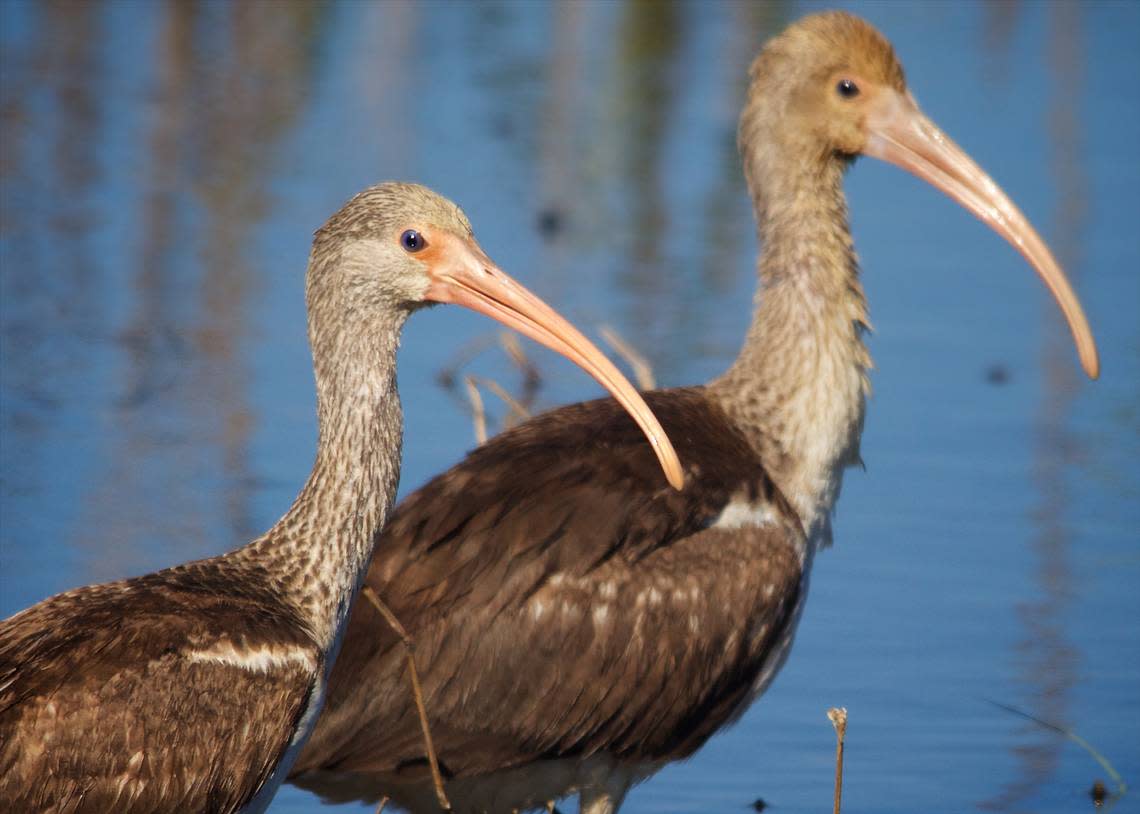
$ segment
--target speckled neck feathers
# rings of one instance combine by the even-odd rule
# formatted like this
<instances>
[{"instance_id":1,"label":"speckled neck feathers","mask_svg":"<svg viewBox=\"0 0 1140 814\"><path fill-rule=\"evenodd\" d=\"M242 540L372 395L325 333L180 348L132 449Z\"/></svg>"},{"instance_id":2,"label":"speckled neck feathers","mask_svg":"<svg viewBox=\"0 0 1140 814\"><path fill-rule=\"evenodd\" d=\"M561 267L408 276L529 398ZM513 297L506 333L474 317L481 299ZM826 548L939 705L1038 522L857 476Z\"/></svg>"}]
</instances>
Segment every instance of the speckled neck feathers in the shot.
<instances>
[{"instance_id":1,"label":"speckled neck feathers","mask_svg":"<svg viewBox=\"0 0 1140 814\"><path fill-rule=\"evenodd\" d=\"M752 441L764 459L773 478L796 507L805 526L818 543L830 540L829 516L839 493L842 469L857 461L871 362L862 337L869 328L866 302L859 280L842 187L846 162L837 156L812 154L808 147L783 140L775 113L752 100L741 118L740 139L745 172L754 204L761 247L754 317L741 353L727 372L710 384L710 392Z\"/></svg>"},{"instance_id":2,"label":"speckled neck feathers","mask_svg":"<svg viewBox=\"0 0 1140 814\"><path fill-rule=\"evenodd\" d=\"M332 647L361 581L377 535L394 498L398 482L402 434L402 413L396 385L396 353L407 310L388 308L366 309L349 307L343 287L329 280L328 266L342 261L338 252L317 247L311 257L307 288L309 330L317 387L319 436L316 459L310 476L288 512L263 536L233 555L235 561L257 566L301 612L319 645L326 651Z\"/></svg>"}]
</instances>

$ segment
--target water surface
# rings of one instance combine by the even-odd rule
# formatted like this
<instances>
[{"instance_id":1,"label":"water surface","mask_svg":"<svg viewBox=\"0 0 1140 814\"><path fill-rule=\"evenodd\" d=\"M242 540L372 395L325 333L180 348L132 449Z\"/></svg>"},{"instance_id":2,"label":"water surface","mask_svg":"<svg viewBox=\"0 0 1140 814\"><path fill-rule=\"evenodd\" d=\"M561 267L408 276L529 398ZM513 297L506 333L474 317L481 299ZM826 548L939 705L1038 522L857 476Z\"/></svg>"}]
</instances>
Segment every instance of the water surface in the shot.
<instances>
[{"instance_id":1,"label":"water surface","mask_svg":"<svg viewBox=\"0 0 1140 814\"><path fill-rule=\"evenodd\" d=\"M733 139L748 64L763 41L816 3L271 3L0 3L0 616L57 592L231 549L269 526L288 505L309 471L315 440L312 378L304 335L303 272L311 232L354 191L383 178L419 180L462 203L490 255L591 332L606 322L645 353L662 385L706 381L731 361L749 318L756 244ZM1102 381L1084 381L1055 307L1017 254L949 201L894 168L862 160L847 186L874 322L875 391L862 444L866 470L848 474L836 521L836 546L820 554L795 650L773 687L739 724L631 793L627 812L739 812L760 797L781 813L829 811L834 761L828 706L850 709L845 807L852 812L1081 811L1100 768L1075 744L990 705L996 700L1073 730L1098 747L1134 785L1140 783L1140 351L1140 233L1135 224L1140 182L1140 5L1129 3L846 3L892 38L919 101L1019 202L1070 271L1101 342ZM520 375L496 348L488 321L452 308L416 315L406 331L399 378L407 416L403 492L455 462L474 441L465 401L436 380L469 351L490 344L466 369L518 391ZM596 396L595 384L565 362L526 344L542 373L541 406ZM289 787L272 805L275 812L316 810L316 799Z\"/></svg>"}]
</instances>

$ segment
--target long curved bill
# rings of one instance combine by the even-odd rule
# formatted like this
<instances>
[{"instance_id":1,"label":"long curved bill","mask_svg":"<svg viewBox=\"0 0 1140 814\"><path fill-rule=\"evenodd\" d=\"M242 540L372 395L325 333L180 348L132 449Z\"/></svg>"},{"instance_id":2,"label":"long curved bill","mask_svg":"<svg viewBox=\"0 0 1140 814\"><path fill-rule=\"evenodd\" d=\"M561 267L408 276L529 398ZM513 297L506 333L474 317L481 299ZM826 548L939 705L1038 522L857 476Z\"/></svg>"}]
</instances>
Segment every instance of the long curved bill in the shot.
<instances>
[{"instance_id":1,"label":"long curved bill","mask_svg":"<svg viewBox=\"0 0 1140 814\"><path fill-rule=\"evenodd\" d=\"M1069 325L1083 369L1092 380L1099 375L1098 353L1086 316L1064 273L1047 246L1025 217L993 180L959 147L922 114L911 97L883 88L871 104L866 122L870 137L862 153L884 160L910 172L937 187L972 213L1012 244L1034 268L1054 296Z\"/></svg>"},{"instance_id":2,"label":"long curved bill","mask_svg":"<svg viewBox=\"0 0 1140 814\"><path fill-rule=\"evenodd\" d=\"M438 302L459 304L490 317L563 355L581 367L607 389L639 425L655 452L668 482L679 491L683 485L683 473L678 457L665 431L638 392L599 349L553 309L494 265L475 242L447 233L435 233L430 240L430 256L422 256L429 268L430 285L425 298Z\"/></svg>"}]
</instances>

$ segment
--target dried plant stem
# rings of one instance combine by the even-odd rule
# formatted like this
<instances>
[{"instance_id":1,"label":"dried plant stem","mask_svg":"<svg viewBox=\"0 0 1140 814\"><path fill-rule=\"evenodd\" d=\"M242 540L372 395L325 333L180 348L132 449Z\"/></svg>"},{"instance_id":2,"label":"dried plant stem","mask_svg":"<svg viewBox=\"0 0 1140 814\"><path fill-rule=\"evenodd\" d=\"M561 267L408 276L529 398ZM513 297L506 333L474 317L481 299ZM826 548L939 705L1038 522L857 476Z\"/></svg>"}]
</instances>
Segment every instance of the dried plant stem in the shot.
<instances>
[{"instance_id":1,"label":"dried plant stem","mask_svg":"<svg viewBox=\"0 0 1140 814\"><path fill-rule=\"evenodd\" d=\"M476 383L476 379L468 374L464 379L471 408L475 434L477 442L480 446L485 443L487 439L486 418L484 404Z\"/></svg>"},{"instance_id":2,"label":"dried plant stem","mask_svg":"<svg viewBox=\"0 0 1140 814\"><path fill-rule=\"evenodd\" d=\"M835 729L837 736L836 769L834 797L834 814L840 814L841 806L843 767L845 734L847 719L847 712L845 708L830 708L827 714Z\"/></svg>"},{"instance_id":3,"label":"dried plant stem","mask_svg":"<svg viewBox=\"0 0 1140 814\"><path fill-rule=\"evenodd\" d=\"M644 356L637 351L621 337L615 329L608 325L603 325L598 329L604 341L613 349L613 351L629 364L639 388L643 390L650 390L656 387L652 366Z\"/></svg>"},{"instance_id":4,"label":"dried plant stem","mask_svg":"<svg viewBox=\"0 0 1140 814\"><path fill-rule=\"evenodd\" d=\"M389 801L390 797L385 796L380 799L377 807L374 814L381 814Z\"/></svg>"},{"instance_id":5,"label":"dried plant stem","mask_svg":"<svg viewBox=\"0 0 1140 814\"><path fill-rule=\"evenodd\" d=\"M494 343L494 334L485 334L474 339L463 346L455 353L449 363L439 370L437 374L437 380L441 386L450 391L454 390L456 380L459 372Z\"/></svg>"},{"instance_id":6,"label":"dried plant stem","mask_svg":"<svg viewBox=\"0 0 1140 814\"><path fill-rule=\"evenodd\" d=\"M534 400L541 385L542 379L539 369L527 356L516 333L505 331L500 333L500 345L510 359L519 369L523 378L519 401L526 405L528 414L533 405Z\"/></svg>"},{"instance_id":7,"label":"dried plant stem","mask_svg":"<svg viewBox=\"0 0 1140 814\"><path fill-rule=\"evenodd\" d=\"M490 390L508 406L510 412L503 422L503 429L508 428L518 421L524 420L530 417L530 412L526 407L513 397L501 386L495 380L480 377L475 379L476 383L485 386Z\"/></svg>"},{"instance_id":8,"label":"dried plant stem","mask_svg":"<svg viewBox=\"0 0 1140 814\"><path fill-rule=\"evenodd\" d=\"M1071 740L1087 752L1106 772L1117 787L1116 793L1117 797L1123 796L1127 791L1128 787L1122 777L1104 755L1095 748L1086 740L1069 729L1042 719L1015 707L997 701L989 700L991 704L1003 710L1019 716L1062 735Z\"/></svg>"},{"instance_id":9,"label":"dried plant stem","mask_svg":"<svg viewBox=\"0 0 1140 814\"><path fill-rule=\"evenodd\" d=\"M403 643L407 657L408 669L414 700L420 721L433 782L441 810L448 813L452 810L444 789L436 753L432 739L421 687L414 656L414 642L410 636L394 615L380 599L370 586L365 585L361 592L384 618ZM388 800L384 800L381 806Z\"/></svg>"}]
</instances>

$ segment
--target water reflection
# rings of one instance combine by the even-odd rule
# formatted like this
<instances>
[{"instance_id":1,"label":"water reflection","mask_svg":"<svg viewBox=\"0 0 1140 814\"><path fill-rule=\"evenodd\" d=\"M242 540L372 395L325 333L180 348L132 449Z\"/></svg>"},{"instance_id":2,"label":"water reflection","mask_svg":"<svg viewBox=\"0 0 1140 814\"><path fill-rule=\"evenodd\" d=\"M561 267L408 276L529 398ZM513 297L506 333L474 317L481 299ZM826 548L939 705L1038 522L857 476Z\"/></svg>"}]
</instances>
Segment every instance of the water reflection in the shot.
<instances>
[{"instance_id":1,"label":"water reflection","mask_svg":"<svg viewBox=\"0 0 1140 814\"><path fill-rule=\"evenodd\" d=\"M27 32L25 37L5 43L3 82L3 136L0 140L3 215L0 219L4 245L0 323L0 364L4 385L0 422L5 460L25 462L18 477L5 470L4 485L20 493L33 492L52 477L47 442L73 393L86 391L90 381L88 366L95 355L92 344L102 339L104 277L93 236L99 225L98 186L104 181L104 169L98 155L98 139L106 124L102 101L106 76L105 54L98 45L106 31L99 5L77 2L51 2L34 6L27 4L13 23Z\"/></svg>"},{"instance_id":2,"label":"water reflection","mask_svg":"<svg viewBox=\"0 0 1140 814\"><path fill-rule=\"evenodd\" d=\"M1080 722L1071 719L1072 691L1077 680L1080 654L1065 632L1075 587L1071 559L1073 533L1068 520L1072 509L1067 479L1083 455L1081 440L1071 430L1071 412L1079 389L1078 372L1068 360L1068 333L1052 307L1043 312L1041 360L1044 390L1035 427L1033 479L1039 495L1032 519L1037 531L1030 544L1036 562L1033 573L1039 596L1018 606L1018 617L1026 632L1017 645L1016 660L1022 692L1020 705L1034 716L1067 729L1080 729ZM1049 166L1057 187L1058 206L1050 232L1058 260L1078 286L1085 259L1083 250L1089 185L1084 162L1077 157L1084 155L1080 88L1083 84L1082 13L1077 3L1061 2L1050 5L1050 37L1047 58L1053 92L1047 113L1051 158ZM1026 804L1055 773L1066 741L1053 731L1022 722L1019 745L1013 749L1020 767L1019 775L985 805L989 808L1012 811Z\"/></svg>"},{"instance_id":3,"label":"water reflection","mask_svg":"<svg viewBox=\"0 0 1140 814\"><path fill-rule=\"evenodd\" d=\"M758 44L785 27L793 16L786 2L759 3L736 3L732 5L723 49L725 68L719 82L724 88L716 108L720 131L713 136L720 148L709 156L709 163L715 168L703 197L701 208L703 240L698 258L700 290L727 294L741 277L750 280L753 268L752 264L742 267L740 257L747 254L753 243L748 239L755 227L750 207L740 205L745 193L741 163L737 147L737 118L742 107L749 82L748 69L758 50ZM717 323L717 313L707 308L708 297L693 296L682 299L679 316L685 324L698 326L697 335L705 336L708 325ZM699 351L725 363L736 355L743 334L735 342L719 343L711 342Z\"/></svg>"},{"instance_id":4,"label":"water reflection","mask_svg":"<svg viewBox=\"0 0 1140 814\"><path fill-rule=\"evenodd\" d=\"M89 492L78 499L77 543L91 552L96 579L110 579L129 570L149 541L143 529L154 528L156 537L176 546L182 541L204 537L199 512L183 509L197 503L193 482L176 475L172 463L189 458L181 451L163 461L165 444L156 442L156 424L170 414L180 427L187 418L180 414L184 399L170 396L184 367L194 359L178 312L183 300L180 277L195 267L179 260L190 244L181 234L186 224L179 219L186 159L181 150L183 135L194 114L187 97L192 84L189 66L194 55L190 40L196 14L194 5L168 3L154 7L159 60L154 69L155 102L140 126L141 155L137 194L139 199L137 240L138 260L129 265L127 314L117 336L122 354L116 408L131 419L114 424L115 442L108 444ZM137 489L149 494L147 503L161 509L155 517L140 516L135 504ZM152 470L146 462L152 458L162 462ZM96 134L86 135L95 144Z\"/></svg>"},{"instance_id":5,"label":"water reflection","mask_svg":"<svg viewBox=\"0 0 1140 814\"><path fill-rule=\"evenodd\" d=\"M5 294L19 299L4 311L4 369L7 397L19 400L5 415L5 429L17 421L26 429L5 435L5 444L25 442L30 422L60 421L46 406L58 403L83 408L74 398L90 388L91 367L100 367L114 417L105 430L95 430L90 413L83 420L84 442L100 449L72 502L77 511L69 523L77 549L90 551L90 579L109 579L137 569L139 561L180 559L231 546L260 530L249 512L247 450L251 414L245 390L249 375L241 351L248 337L248 300L259 288L258 274L246 260L255 229L270 210L274 145L289 128L309 89L321 5L306 3L197 4L173 1L151 6L57 2L33 7L35 34L26 41L52 44L29 59L38 75L13 102L25 115L5 118L5 142L13 131L19 153L6 146L5 225L14 233L5 248ZM125 243L108 252L91 237L110 211L94 204L108 182L104 163L123 134L109 131L105 118L114 107L105 103L126 69L144 86L148 103L115 123L129 120L130 163L113 165L118 214L130 223ZM154 64L122 63L105 46L122 15L138 13L137 28L153 31ZM24 119L34 131L54 134L52 150L43 160L18 136ZM186 472L209 468L217 455L221 480L207 488ZM30 443L29 456L51 448ZM26 399L37 409L20 409Z\"/></svg>"},{"instance_id":6,"label":"water reflection","mask_svg":"<svg viewBox=\"0 0 1140 814\"><path fill-rule=\"evenodd\" d=\"M0 2L0 434L0 601L6 614L58 590L222 550L261 530L289 501L309 462L313 397L298 283L311 229L358 187L385 176L424 180L465 204L492 253L589 330L604 320L650 358L663 385L704 381L731 361L744 332L754 280L754 230L733 141L749 63L765 38L817 4L742 2L205 2ZM1135 616L1135 423L1136 319L1135 142L1136 5L1012 4L872 3L855 7L894 39L924 104L1004 182L1045 136L1019 139L994 121L1025 121L1049 109L1049 173L1010 179L1029 210L1059 202L1053 224L1033 212L1078 283L1104 347L1105 380L1080 386L1049 300L1026 300L1020 264L1002 298L1009 320L981 320L978 294L956 280L973 269L1002 286L1017 259L929 192L889 169L856 169L848 184L877 324L875 389L866 450L872 473L849 478L840 547L822 559L797 649L773 691L740 725L632 794L628 811L736 810L760 793L784 811L820 810L830 781L832 734L821 711L834 702L851 708L850 805L868 810L960 810L982 799L997 809L1072 810L1049 790L1088 787L1087 759L1063 751L1056 736L989 710L959 715L987 695L1081 732L1105 718L1105 686L1128 714L1137 708ZM449 466L470 444L470 421L440 397L432 376L480 332L429 314L410 328L400 378L409 420L405 488ZM1138 762L1133 732L1095 740L1122 767ZM582 379L552 375L544 383L547 400L590 396ZM1008 379L1000 390L980 381L985 349L1001 348ZM1040 365L1027 361L1033 307L1045 309ZM1035 441L1024 450L1008 437L1036 409ZM309 811L313 800L288 789L274 809ZM1082 490L1072 463L1086 454L1094 485ZM928 594L969 594L944 613ZM999 391L1017 424L992 421ZM1099 684L1087 675L1108 659L1114 673ZM941 782L950 802L931 806L931 785ZM929 718L910 730L917 693ZM932 458L960 477L931 478ZM1106 659L1099 635L1108 629L1116 652ZM554 213L553 226L537 231L538 215ZM934 557L931 536L955 553ZM837 699L829 691L847 677L849 692ZM831 650L849 645L840 670ZM1080 570L1091 547L1101 559Z\"/></svg>"},{"instance_id":7,"label":"water reflection","mask_svg":"<svg viewBox=\"0 0 1140 814\"><path fill-rule=\"evenodd\" d=\"M624 183L620 186L630 195L628 220L633 232L629 267L618 274L622 285L638 292L631 315L634 326L644 334L659 317L663 309L654 295L669 288L658 284L667 216L665 208L665 189L662 177L664 143L679 81L679 56L689 29L681 25L681 13L677 3L671 1L633 0L624 6L623 18L617 29L618 55L612 103L622 113L619 119L623 134L621 154Z\"/></svg>"},{"instance_id":8,"label":"water reflection","mask_svg":"<svg viewBox=\"0 0 1140 814\"><path fill-rule=\"evenodd\" d=\"M1004 84L1008 78L1010 67L1011 45L1018 28L1018 22L1023 18L1020 0L992 0L984 5L984 46L988 61L987 67L993 82Z\"/></svg>"},{"instance_id":9,"label":"water reflection","mask_svg":"<svg viewBox=\"0 0 1140 814\"><path fill-rule=\"evenodd\" d=\"M114 498L137 489L152 491L158 533L171 540L220 540L223 548L260 531L247 503L252 480L246 461L251 414L245 389L250 376L241 353L249 331L247 300L260 288L259 270L249 267L246 256L256 228L273 206L269 188L275 144L288 129L310 86L311 60L320 7L311 3L204 5L170 2L163 6L155 103L149 122L151 148L143 193L142 250L134 281L135 309L126 332L133 348L127 373L132 383L124 403L138 418L125 424L126 436L107 458L105 484L112 485L90 501L91 519L80 526L103 531L114 517L131 516ZM201 486L177 474L187 459L220 471L214 493L220 504L189 511ZM171 420L180 427L179 434L157 451L148 448ZM149 454L158 458L155 472L140 470L134 462ZM177 237L190 226L195 235L193 242Z\"/></svg>"},{"instance_id":10,"label":"water reflection","mask_svg":"<svg viewBox=\"0 0 1140 814\"><path fill-rule=\"evenodd\" d=\"M583 129L584 101L588 93L584 68L587 6L583 3L558 3L553 10L551 46L543 100L537 108L538 119L537 192L539 226L543 239L539 265L550 285L551 296L561 300L567 260L571 255L566 233L579 213L576 206L588 192L582 181L582 173L576 161Z\"/></svg>"}]
</instances>

